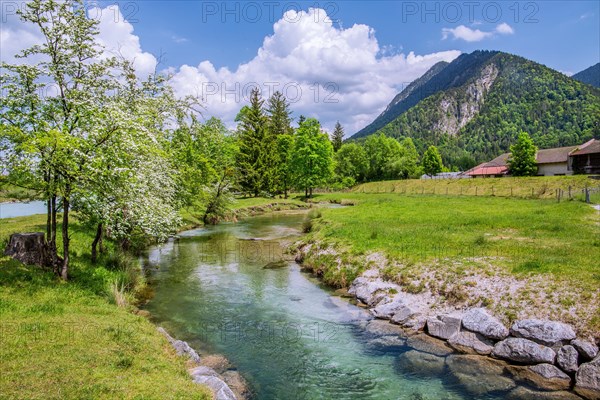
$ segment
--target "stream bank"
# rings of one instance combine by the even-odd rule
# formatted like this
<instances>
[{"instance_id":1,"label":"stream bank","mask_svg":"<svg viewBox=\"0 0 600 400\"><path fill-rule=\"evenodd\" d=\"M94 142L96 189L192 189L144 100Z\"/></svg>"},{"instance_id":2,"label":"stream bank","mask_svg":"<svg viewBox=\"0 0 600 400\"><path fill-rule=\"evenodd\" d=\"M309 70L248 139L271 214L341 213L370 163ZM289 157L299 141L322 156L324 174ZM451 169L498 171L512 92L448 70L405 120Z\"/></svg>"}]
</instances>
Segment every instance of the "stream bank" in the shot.
<instances>
[{"instance_id":1,"label":"stream bank","mask_svg":"<svg viewBox=\"0 0 600 400\"><path fill-rule=\"evenodd\" d=\"M375 253L360 257L338 250L334 245L312 238L308 241L295 242L296 261L329 284L344 290L377 318L402 327L408 337L425 335L447 351L440 352L404 353L404 362L419 369L449 370L473 392L507 390L510 398L578 398L573 392L587 399L600 399L600 356L596 337L590 333L578 338L572 326L561 322L535 318L535 309L531 318L512 321L509 328L482 305L479 298L470 298L463 293L453 298L450 291L443 296L421 282L416 283L408 277L399 281L392 281L385 271L390 263L383 254ZM465 367L486 376L486 381L498 381L488 387L475 390L480 384L463 375ZM503 281L487 276L480 279L487 279L495 290L502 290ZM523 383L532 389L519 387L511 391L517 383ZM465 356L449 356L450 352L456 352ZM541 391L538 395L530 389Z\"/></svg>"}]
</instances>

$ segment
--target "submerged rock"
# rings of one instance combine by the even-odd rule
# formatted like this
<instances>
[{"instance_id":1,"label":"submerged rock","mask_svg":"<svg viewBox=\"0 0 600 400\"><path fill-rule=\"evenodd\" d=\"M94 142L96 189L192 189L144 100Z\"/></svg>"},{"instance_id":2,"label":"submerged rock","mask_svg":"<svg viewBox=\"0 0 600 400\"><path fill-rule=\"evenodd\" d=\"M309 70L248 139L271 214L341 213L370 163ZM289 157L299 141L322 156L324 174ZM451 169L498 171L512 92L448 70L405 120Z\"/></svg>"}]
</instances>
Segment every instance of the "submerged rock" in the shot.
<instances>
[{"instance_id":1,"label":"submerged rock","mask_svg":"<svg viewBox=\"0 0 600 400\"><path fill-rule=\"evenodd\" d=\"M369 347L374 347L372 348L388 351L391 349L398 349L404 347L406 344L406 340L398 336L394 335L389 335L387 336L381 336L371 340L367 342Z\"/></svg>"},{"instance_id":2,"label":"submerged rock","mask_svg":"<svg viewBox=\"0 0 600 400\"><path fill-rule=\"evenodd\" d=\"M508 369L514 377L515 379L533 386L538 389L555 391L566 390L570 388L571 378L554 365L545 363L532 366L509 366Z\"/></svg>"},{"instance_id":3,"label":"submerged rock","mask_svg":"<svg viewBox=\"0 0 600 400\"><path fill-rule=\"evenodd\" d=\"M280 260L276 261L270 262L264 266L263 265L263 269L277 269L284 268L288 266L288 262L284 260Z\"/></svg>"},{"instance_id":4,"label":"submerged rock","mask_svg":"<svg viewBox=\"0 0 600 400\"><path fill-rule=\"evenodd\" d=\"M398 366L402 371L424 376L437 375L441 374L443 372L445 364L445 359L441 357L432 354L420 352L415 350L411 350L402 354L398 358Z\"/></svg>"},{"instance_id":5,"label":"submerged rock","mask_svg":"<svg viewBox=\"0 0 600 400\"><path fill-rule=\"evenodd\" d=\"M463 316L462 321L462 325L467 329L474 332L479 333L487 338L501 340L507 337L510 331L497 319L491 315L483 308L475 308L467 311Z\"/></svg>"},{"instance_id":6,"label":"submerged rock","mask_svg":"<svg viewBox=\"0 0 600 400\"><path fill-rule=\"evenodd\" d=\"M396 325L389 323L389 322L377 319L373 319L365 323L364 329L367 333L371 335L378 336L383 336L394 335L403 338L407 338L406 332Z\"/></svg>"},{"instance_id":7,"label":"submerged rock","mask_svg":"<svg viewBox=\"0 0 600 400\"><path fill-rule=\"evenodd\" d=\"M600 399L600 356L597 356L593 361L586 363L580 365L576 375L576 380L575 391L579 394L590 399Z\"/></svg>"},{"instance_id":8,"label":"submerged rock","mask_svg":"<svg viewBox=\"0 0 600 400\"><path fill-rule=\"evenodd\" d=\"M448 342L453 348L461 352L470 354L489 355L493 349L493 343L481 335L473 332L463 331L449 338Z\"/></svg>"},{"instance_id":9,"label":"submerged rock","mask_svg":"<svg viewBox=\"0 0 600 400\"><path fill-rule=\"evenodd\" d=\"M202 358L201 364L214 370L218 373L221 374L228 370L232 366L228 359L222 355L216 354L209 355L204 355Z\"/></svg>"},{"instance_id":10,"label":"submerged rock","mask_svg":"<svg viewBox=\"0 0 600 400\"><path fill-rule=\"evenodd\" d=\"M516 385L513 380L503 376L505 366L504 362L477 355L452 355L447 357L446 363L453 377L472 395L480 396L491 392L506 391L513 389Z\"/></svg>"},{"instance_id":11,"label":"submerged rock","mask_svg":"<svg viewBox=\"0 0 600 400\"><path fill-rule=\"evenodd\" d=\"M527 339L519 338L508 338L496 344L492 352L493 356L517 362L528 364L548 363L553 365L556 355L556 353L550 348Z\"/></svg>"},{"instance_id":12,"label":"submerged rock","mask_svg":"<svg viewBox=\"0 0 600 400\"><path fill-rule=\"evenodd\" d=\"M420 334L413 336L409 337L406 341L406 345L414 349L419 351L428 353L439 356L445 356L453 353L453 350L449 347L443 341L429 336L425 334Z\"/></svg>"},{"instance_id":13,"label":"submerged rock","mask_svg":"<svg viewBox=\"0 0 600 400\"><path fill-rule=\"evenodd\" d=\"M566 391L546 392L535 391L524 387L518 387L509 393L506 397L509 400L581 400L580 397L572 393Z\"/></svg>"},{"instance_id":14,"label":"submerged rock","mask_svg":"<svg viewBox=\"0 0 600 400\"><path fill-rule=\"evenodd\" d=\"M553 346L559 344L563 344L573 339L575 339L576 335L572 327L566 324L560 322L534 319L528 319L515 322L511 328L510 332L515 337L528 339L547 346Z\"/></svg>"}]
</instances>

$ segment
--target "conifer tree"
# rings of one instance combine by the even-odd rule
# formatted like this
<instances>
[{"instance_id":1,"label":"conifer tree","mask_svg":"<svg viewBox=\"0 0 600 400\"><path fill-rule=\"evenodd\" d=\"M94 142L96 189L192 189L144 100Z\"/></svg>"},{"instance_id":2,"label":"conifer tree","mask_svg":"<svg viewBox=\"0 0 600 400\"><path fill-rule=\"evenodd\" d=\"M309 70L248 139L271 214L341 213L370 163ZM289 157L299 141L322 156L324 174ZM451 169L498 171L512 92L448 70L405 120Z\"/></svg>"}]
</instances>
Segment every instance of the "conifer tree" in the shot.
<instances>
[{"instance_id":1,"label":"conifer tree","mask_svg":"<svg viewBox=\"0 0 600 400\"><path fill-rule=\"evenodd\" d=\"M341 147L343 142L344 130L339 121L337 121L334 130L332 137L332 143L334 151L335 152L337 152Z\"/></svg>"}]
</instances>

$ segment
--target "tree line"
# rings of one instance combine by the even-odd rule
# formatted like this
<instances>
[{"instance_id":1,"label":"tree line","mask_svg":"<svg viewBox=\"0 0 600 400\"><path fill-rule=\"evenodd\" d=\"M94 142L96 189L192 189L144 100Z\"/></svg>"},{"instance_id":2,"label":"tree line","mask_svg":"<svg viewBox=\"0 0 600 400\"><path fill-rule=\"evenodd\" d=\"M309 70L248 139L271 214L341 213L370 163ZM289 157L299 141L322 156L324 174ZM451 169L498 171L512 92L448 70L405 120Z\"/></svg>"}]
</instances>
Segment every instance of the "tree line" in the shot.
<instances>
[{"instance_id":1,"label":"tree line","mask_svg":"<svg viewBox=\"0 0 600 400\"><path fill-rule=\"evenodd\" d=\"M279 91L264 101L258 88L252 91L249 104L241 108L236 118L237 127L231 131L217 118L204 119L200 100L192 97L177 97L169 83L169 76L156 72L144 78L138 77L132 63L119 56L109 57L97 41L98 21L88 18L82 0L33 0L18 11L22 22L35 25L44 38L43 43L30 47L17 56L25 62L18 64L1 63L0 81L5 94L0 99L0 156L6 181L17 186L35 190L47 201L46 234L52 269L65 280L69 277L71 222L73 211L78 221L97 232L89 250L93 261L103 249L103 240L108 237L126 251L148 236L163 241L180 226L182 209L198 212L204 223L216 223L226 214L235 194L289 197L290 190L300 190L307 198L319 187L344 188L363 181L417 177L424 172L433 174L442 170L441 158L435 148L428 149L421 159L411 139L398 140L381 135L369 137L363 142L343 143L344 129L338 122L331 137L323 131L318 120L301 116L294 125L289 103Z\"/></svg>"}]
</instances>

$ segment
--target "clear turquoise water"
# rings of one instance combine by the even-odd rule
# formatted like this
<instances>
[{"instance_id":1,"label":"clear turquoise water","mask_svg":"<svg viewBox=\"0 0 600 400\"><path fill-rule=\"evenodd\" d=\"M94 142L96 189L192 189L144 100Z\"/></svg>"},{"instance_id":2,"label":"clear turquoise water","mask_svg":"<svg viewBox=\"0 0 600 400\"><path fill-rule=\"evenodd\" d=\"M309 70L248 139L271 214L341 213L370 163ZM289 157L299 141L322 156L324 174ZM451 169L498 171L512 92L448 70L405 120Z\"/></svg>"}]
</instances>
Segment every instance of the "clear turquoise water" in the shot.
<instances>
[{"instance_id":1,"label":"clear turquoise water","mask_svg":"<svg viewBox=\"0 0 600 400\"><path fill-rule=\"evenodd\" d=\"M149 250L145 262L155 281L155 295L146 307L157 321L175 336L188 341L201 352L225 354L248 381L257 399L470 399L477 398L462 392L462 388L445 373L432 374L403 371L397 361L400 354L412 349L394 342L390 332L376 328L390 324L371 320L368 312L338 297L300 269L292 260L282 269L264 269L265 264L283 257L279 241L290 241L298 234L303 215L274 214L251 218L236 224L227 224L187 232L179 240ZM498 394L480 399L504 398Z\"/></svg>"}]
</instances>

